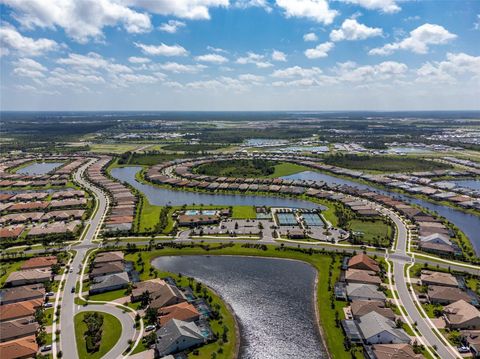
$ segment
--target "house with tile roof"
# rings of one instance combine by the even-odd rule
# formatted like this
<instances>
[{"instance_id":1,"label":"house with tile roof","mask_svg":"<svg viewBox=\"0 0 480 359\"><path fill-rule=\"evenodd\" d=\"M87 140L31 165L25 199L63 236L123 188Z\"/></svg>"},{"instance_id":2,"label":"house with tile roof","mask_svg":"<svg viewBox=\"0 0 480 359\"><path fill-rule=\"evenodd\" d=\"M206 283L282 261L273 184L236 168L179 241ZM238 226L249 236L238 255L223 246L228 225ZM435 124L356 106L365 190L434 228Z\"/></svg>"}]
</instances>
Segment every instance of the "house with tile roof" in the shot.
<instances>
[{"instance_id":1,"label":"house with tile roof","mask_svg":"<svg viewBox=\"0 0 480 359\"><path fill-rule=\"evenodd\" d=\"M454 329L480 329L480 311L472 305L464 300L460 300L455 302L444 307L443 312L447 327Z\"/></svg>"},{"instance_id":2,"label":"house with tile roof","mask_svg":"<svg viewBox=\"0 0 480 359\"><path fill-rule=\"evenodd\" d=\"M381 270L380 269L377 262L365 254L361 253L354 256L349 260L348 267L350 269L354 269L367 270L372 271L377 273Z\"/></svg>"}]
</instances>

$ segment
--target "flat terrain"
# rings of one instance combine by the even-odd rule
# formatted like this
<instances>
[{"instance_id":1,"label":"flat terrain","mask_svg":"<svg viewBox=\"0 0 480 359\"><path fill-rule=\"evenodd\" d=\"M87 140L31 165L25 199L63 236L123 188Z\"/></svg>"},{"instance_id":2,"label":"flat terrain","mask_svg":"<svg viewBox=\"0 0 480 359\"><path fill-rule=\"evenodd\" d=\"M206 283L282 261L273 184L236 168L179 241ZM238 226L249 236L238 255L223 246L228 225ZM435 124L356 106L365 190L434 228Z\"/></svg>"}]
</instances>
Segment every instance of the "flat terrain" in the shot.
<instances>
[{"instance_id":1,"label":"flat terrain","mask_svg":"<svg viewBox=\"0 0 480 359\"><path fill-rule=\"evenodd\" d=\"M371 245L377 242L384 246L389 246L389 241L388 239L391 234L392 230L390 226L379 220L370 221L353 220L349 222L348 228L353 231L359 233L359 238L364 242Z\"/></svg>"}]
</instances>

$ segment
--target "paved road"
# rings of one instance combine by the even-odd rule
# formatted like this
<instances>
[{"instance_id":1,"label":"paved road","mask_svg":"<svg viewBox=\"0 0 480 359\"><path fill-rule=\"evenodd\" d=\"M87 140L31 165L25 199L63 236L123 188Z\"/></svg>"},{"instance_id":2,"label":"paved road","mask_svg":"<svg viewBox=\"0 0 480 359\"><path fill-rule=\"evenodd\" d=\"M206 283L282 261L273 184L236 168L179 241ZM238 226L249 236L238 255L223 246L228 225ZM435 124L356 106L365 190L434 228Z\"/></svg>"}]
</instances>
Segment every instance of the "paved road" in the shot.
<instances>
[{"instance_id":1,"label":"paved road","mask_svg":"<svg viewBox=\"0 0 480 359\"><path fill-rule=\"evenodd\" d=\"M121 335L119 339L112 349L106 354L101 359L117 359L122 357L122 354L129 345L128 342L130 340L134 337L136 331L135 326L134 318L128 314L123 312L122 310L117 307L110 305L90 305L80 308L76 313L87 311L95 311L107 313L112 315L119 319L122 327ZM108 331L108 328L105 329Z\"/></svg>"},{"instance_id":2,"label":"paved road","mask_svg":"<svg viewBox=\"0 0 480 359\"><path fill-rule=\"evenodd\" d=\"M96 247L92 242L96 235L98 229L101 225L102 219L107 209L107 200L103 192L98 188L91 185L85 180L82 177L88 166L95 161L91 161L80 168L74 175L75 181L91 191L96 195L98 203L98 209L95 215L90 221L90 225L81 244L71 248L77 251L71 265L73 272L67 275L61 304L60 331L61 329L60 340L60 348L64 358L73 359L78 358L75 336L75 331L73 318L77 311L78 307L74 302L75 294L71 292L80 276L80 270L86 254L89 249Z\"/></svg>"}]
</instances>

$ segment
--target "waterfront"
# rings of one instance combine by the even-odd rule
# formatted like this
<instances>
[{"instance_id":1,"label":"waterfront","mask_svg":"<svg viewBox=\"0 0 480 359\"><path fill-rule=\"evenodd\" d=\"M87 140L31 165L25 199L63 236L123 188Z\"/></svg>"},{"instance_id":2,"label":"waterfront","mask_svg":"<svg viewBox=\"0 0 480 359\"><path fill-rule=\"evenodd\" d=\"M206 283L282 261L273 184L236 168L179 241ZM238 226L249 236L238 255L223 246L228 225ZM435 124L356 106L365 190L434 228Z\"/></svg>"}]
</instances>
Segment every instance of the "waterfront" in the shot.
<instances>
[{"instance_id":1,"label":"waterfront","mask_svg":"<svg viewBox=\"0 0 480 359\"><path fill-rule=\"evenodd\" d=\"M473 180L457 180L451 181L451 182L456 184L458 187L462 187L472 189L478 191L480 191L480 180L476 179L471 179Z\"/></svg>"},{"instance_id":2,"label":"waterfront","mask_svg":"<svg viewBox=\"0 0 480 359\"><path fill-rule=\"evenodd\" d=\"M325 182L328 186L339 185L344 185L353 186L362 189L366 189L397 198L421 206L437 213L441 216L447 219L454 224L464 232L470 240L478 256L480 252L480 233L478 230L480 227L480 217L446 206L437 204L407 195L389 191L381 190L369 185L319 172L307 171L283 177L282 178L294 180L302 180L320 182Z\"/></svg>"},{"instance_id":3,"label":"waterfront","mask_svg":"<svg viewBox=\"0 0 480 359\"><path fill-rule=\"evenodd\" d=\"M152 185L138 182L135 177L136 173L140 171L141 167L131 167L112 168L111 175L117 179L126 182L144 194L151 204L162 206L167 205L180 206L185 204L189 205L194 204L214 205L237 206L243 206L247 205L256 206L282 207L303 208L325 208L322 206L311 202L287 198L267 196L220 194L218 193L214 194L174 190L164 188L156 187Z\"/></svg>"},{"instance_id":4,"label":"waterfront","mask_svg":"<svg viewBox=\"0 0 480 359\"><path fill-rule=\"evenodd\" d=\"M17 173L21 174L30 175L44 175L63 165L63 162L35 162L18 170Z\"/></svg>"},{"instance_id":5,"label":"waterfront","mask_svg":"<svg viewBox=\"0 0 480 359\"><path fill-rule=\"evenodd\" d=\"M313 296L316 271L306 263L278 259L223 256L178 256L176 257L160 257L153 260L152 265L162 270L191 276L215 290L232 308L236 315L240 325L241 339L240 358L284 359L298 357L298 353L302 353L302 357L315 359L326 357L316 323Z\"/></svg>"}]
</instances>

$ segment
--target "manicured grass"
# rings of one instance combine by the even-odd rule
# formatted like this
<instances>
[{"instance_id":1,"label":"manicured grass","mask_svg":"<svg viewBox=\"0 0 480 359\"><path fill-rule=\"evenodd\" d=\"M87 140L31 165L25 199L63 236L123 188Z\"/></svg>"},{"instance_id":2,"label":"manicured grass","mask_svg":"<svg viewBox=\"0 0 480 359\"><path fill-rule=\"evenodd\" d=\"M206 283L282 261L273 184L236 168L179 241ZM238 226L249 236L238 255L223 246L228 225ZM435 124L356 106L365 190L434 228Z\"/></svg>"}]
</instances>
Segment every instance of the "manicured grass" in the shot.
<instances>
[{"instance_id":1,"label":"manicured grass","mask_svg":"<svg viewBox=\"0 0 480 359\"><path fill-rule=\"evenodd\" d=\"M443 310L443 306L439 305L432 304L428 303L423 303L422 306L427 314L428 317L431 318L436 318L436 316L434 314L434 310L437 308L441 310L442 308Z\"/></svg>"},{"instance_id":2,"label":"manicured grass","mask_svg":"<svg viewBox=\"0 0 480 359\"><path fill-rule=\"evenodd\" d=\"M253 206L234 206L232 210L232 218L237 219L255 219L256 217L255 207Z\"/></svg>"},{"instance_id":3,"label":"manicured grass","mask_svg":"<svg viewBox=\"0 0 480 359\"><path fill-rule=\"evenodd\" d=\"M478 294L480 294L480 279L476 277L474 277L466 279L466 283L468 287L469 288L474 291Z\"/></svg>"},{"instance_id":4,"label":"manicured grass","mask_svg":"<svg viewBox=\"0 0 480 359\"><path fill-rule=\"evenodd\" d=\"M85 341L84 337L84 333L87 329L87 327L83 320L86 314L91 312L82 312L74 316L75 331L78 354L80 359L98 359L103 357L116 343L120 337L122 328L120 321L114 316L100 311L104 318L102 329L102 337L99 351L92 353L87 353Z\"/></svg>"},{"instance_id":5,"label":"manicured grass","mask_svg":"<svg viewBox=\"0 0 480 359\"><path fill-rule=\"evenodd\" d=\"M169 151L178 152L176 151L188 152L192 152L213 151L224 147L226 147L222 145L208 144L170 144L168 145L162 146L162 150Z\"/></svg>"},{"instance_id":6,"label":"manicured grass","mask_svg":"<svg viewBox=\"0 0 480 359\"><path fill-rule=\"evenodd\" d=\"M127 254L125 259L137 263L138 253L140 254L144 264L143 270L139 269L140 275L142 280L149 279L155 277L155 271L150 272L151 264L151 260L158 256L179 255L240 255L297 259L311 264L317 269L319 280L317 288L317 303L319 314L319 319L324 333L324 337L329 351L333 358L351 358L351 354L345 350L343 343L344 335L341 328L336 326L335 315L336 310L339 314L341 320L343 316L342 308L347 304L344 302L334 302L334 310L330 305L330 297L332 293L327 280L332 257L328 254L317 254L311 255L293 250L276 250L274 246L267 246L267 250L261 250L243 247L236 243L234 246L220 249L214 249L219 247L212 244L207 251L198 247L192 248L175 249L169 248L148 252L144 251L131 254ZM340 255L335 260L332 272L331 283L332 287L339 275L340 271ZM157 270L157 275L161 274Z\"/></svg>"},{"instance_id":7,"label":"manicured grass","mask_svg":"<svg viewBox=\"0 0 480 359\"><path fill-rule=\"evenodd\" d=\"M388 238L390 238L392 228L380 220L369 221L367 220L363 221L355 219L349 222L349 229L355 232L359 232L364 233L359 237L362 241L369 244L374 244L377 240L383 246L388 246L390 242L389 242Z\"/></svg>"},{"instance_id":8,"label":"manicured grass","mask_svg":"<svg viewBox=\"0 0 480 359\"><path fill-rule=\"evenodd\" d=\"M267 178L274 178L286 176L302 172L311 170L311 168L293 163L286 162L282 162L276 165L275 164L275 169L274 173L268 176L265 177Z\"/></svg>"},{"instance_id":9,"label":"manicured grass","mask_svg":"<svg viewBox=\"0 0 480 359\"><path fill-rule=\"evenodd\" d=\"M146 196L143 196L143 203L140 218L140 222L137 231L141 233L152 231L158 223L159 219L160 213L163 207L150 204Z\"/></svg>"},{"instance_id":10,"label":"manicured grass","mask_svg":"<svg viewBox=\"0 0 480 359\"><path fill-rule=\"evenodd\" d=\"M110 291L93 295L91 295L87 298L90 300L103 301L112 301L123 297L128 296L126 289L120 289L118 290Z\"/></svg>"},{"instance_id":11,"label":"manicured grass","mask_svg":"<svg viewBox=\"0 0 480 359\"><path fill-rule=\"evenodd\" d=\"M2 263L0 267L0 287L3 287L4 284L10 274L15 271L18 271L22 265L24 261L25 260L15 261L9 261L7 262L2 260Z\"/></svg>"},{"instance_id":12,"label":"manicured grass","mask_svg":"<svg viewBox=\"0 0 480 359\"><path fill-rule=\"evenodd\" d=\"M130 151L132 151L141 146L140 144L123 144L120 143L116 144L94 144L90 145L90 150L91 152L102 153L114 153L119 154L124 153Z\"/></svg>"}]
</instances>

